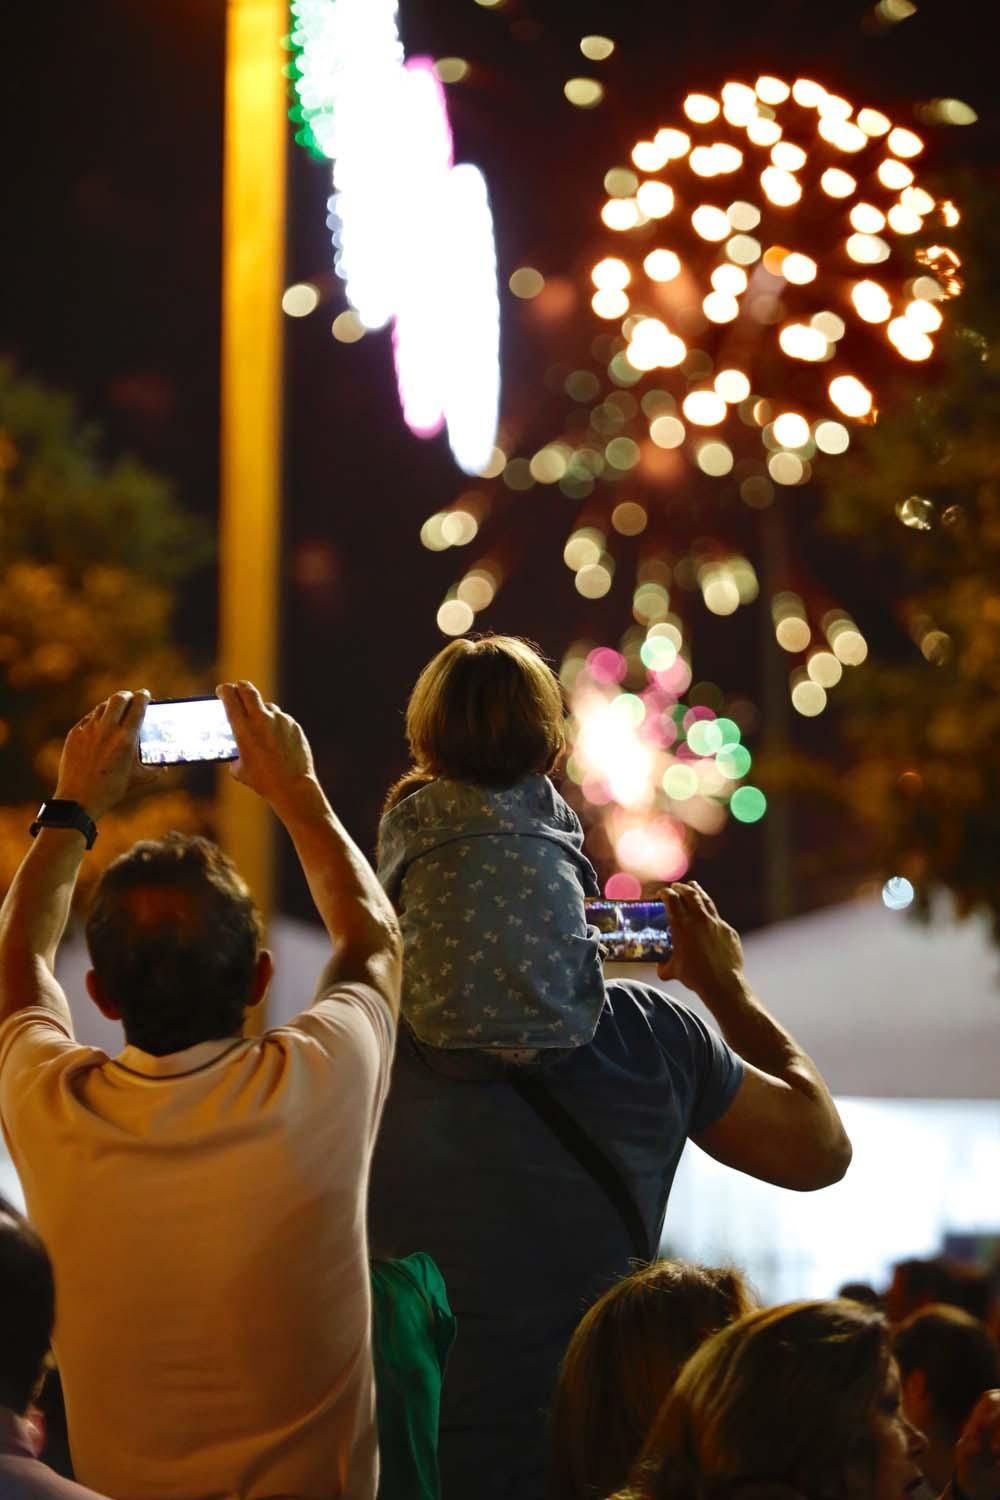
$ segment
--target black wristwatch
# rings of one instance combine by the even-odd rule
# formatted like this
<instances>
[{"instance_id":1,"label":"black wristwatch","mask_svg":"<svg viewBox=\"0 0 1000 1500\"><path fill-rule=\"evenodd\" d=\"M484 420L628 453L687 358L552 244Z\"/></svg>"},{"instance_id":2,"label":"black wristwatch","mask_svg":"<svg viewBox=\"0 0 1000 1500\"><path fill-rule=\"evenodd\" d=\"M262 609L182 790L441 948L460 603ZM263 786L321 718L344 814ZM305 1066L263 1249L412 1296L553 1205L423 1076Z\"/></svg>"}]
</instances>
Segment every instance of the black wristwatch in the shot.
<instances>
[{"instance_id":1,"label":"black wristwatch","mask_svg":"<svg viewBox=\"0 0 1000 1500\"><path fill-rule=\"evenodd\" d=\"M97 836L97 828L95 822L78 802L70 800L55 799L43 803L29 830L30 834L34 839L42 828L76 829L85 837L87 851L92 848Z\"/></svg>"}]
</instances>

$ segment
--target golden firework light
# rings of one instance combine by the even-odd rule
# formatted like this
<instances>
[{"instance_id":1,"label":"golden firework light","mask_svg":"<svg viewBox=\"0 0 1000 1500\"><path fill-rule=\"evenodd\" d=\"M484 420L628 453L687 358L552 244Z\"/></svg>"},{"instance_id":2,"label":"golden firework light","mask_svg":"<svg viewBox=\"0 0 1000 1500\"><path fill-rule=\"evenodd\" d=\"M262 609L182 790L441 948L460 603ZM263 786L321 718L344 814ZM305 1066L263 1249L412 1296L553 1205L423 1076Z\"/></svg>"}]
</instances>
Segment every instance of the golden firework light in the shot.
<instances>
[{"instance_id":1,"label":"golden firework light","mask_svg":"<svg viewBox=\"0 0 1000 1500\"><path fill-rule=\"evenodd\" d=\"M758 475L788 488L808 481L816 454L839 455L850 445L852 424L876 420L879 378L889 357L919 363L932 357L944 303L960 289L958 257L945 241L959 214L951 202L939 202L916 178L923 140L876 109L860 108L811 80L761 76L754 84L726 82L719 97L692 92L682 101L683 124L667 126L633 146L632 167L609 170L601 219L619 242L591 268L593 311L620 329L622 345L609 362L609 376L629 388L654 374L665 398L643 402L649 442L683 457L713 478L732 473L739 455L761 454Z\"/></svg>"},{"instance_id":2,"label":"golden firework light","mask_svg":"<svg viewBox=\"0 0 1000 1500\"><path fill-rule=\"evenodd\" d=\"M731 616L758 595L758 580L733 513L794 503L819 466L847 451L858 427L875 421L897 370L931 361L949 302L961 289L959 257L948 241L959 211L919 181L924 139L878 109L857 106L813 79L765 76L682 98L673 119L634 144L629 161L604 173L598 246L583 271L591 320L586 356L560 376L566 425L535 451L512 455L499 446L482 476L494 487L469 491L425 522L421 540L433 550L469 545L503 495L515 501L532 489L556 490L579 506L562 554L578 595L596 601L610 593L619 563L636 557L630 626L616 647L578 642L562 664L575 722L570 775L602 826L617 870L611 892L622 897L636 880L672 879L684 871L694 836L718 831L730 813L749 823L765 814L764 795L744 780L752 766L738 725L712 684L692 684L690 632L677 601L685 591L712 615ZM819 609L786 587L768 600L776 641L795 661L789 676L790 702L806 718L822 713L832 688L867 656L867 644L854 619L828 601ZM455 582L437 615L443 633L458 635L474 627L504 581L495 551L477 556ZM545 277L524 266L510 276L510 291L527 304L545 301ZM713 500L731 503L728 525Z\"/></svg>"},{"instance_id":3,"label":"golden firework light","mask_svg":"<svg viewBox=\"0 0 1000 1500\"><path fill-rule=\"evenodd\" d=\"M602 493L605 540L643 534L670 492L701 478L723 481L755 510L811 480L815 464L848 451L854 429L877 419L879 392L899 366L931 360L947 302L961 290L959 257L947 241L959 213L952 201L936 199L917 179L923 139L872 107L859 109L813 80L762 76L754 83L726 82L719 95L687 94L673 123L634 144L630 164L606 171L600 219L607 241L588 269L588 298L599 328L582 363L563 382L574 418L587 408L587 428L559 434L530 455L511 456L500 446L480 475L515 495L547 485L582 503ZM477 490L426 521L421 540L434 551L473 540L490 505L490 497ZM462 634L491 602L502 579L487 567L488 579L459 580L438 615L444 634ZM579 594L596 600L611 589L615 549L609 544L600 556L576 567L573 547L565 551ZM706 573L705 603L713 613L732 613L740 602L723 569ZM545 293L545 278L532 268L520 268L509 278L512 292L527 302Z\"/></svg>"}]
</instances>

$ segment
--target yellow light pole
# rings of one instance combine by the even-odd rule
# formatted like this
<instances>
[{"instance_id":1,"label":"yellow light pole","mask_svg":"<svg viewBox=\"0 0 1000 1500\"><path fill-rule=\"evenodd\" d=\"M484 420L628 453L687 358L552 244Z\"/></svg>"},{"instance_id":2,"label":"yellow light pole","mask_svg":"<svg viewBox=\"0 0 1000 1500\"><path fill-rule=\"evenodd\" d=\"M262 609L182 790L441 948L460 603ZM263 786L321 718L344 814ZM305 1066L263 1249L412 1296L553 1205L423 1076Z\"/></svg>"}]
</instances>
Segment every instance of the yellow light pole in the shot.
<instances>
[{"instance_id":1,"label":"yellow light pole","mask_svg":"<svg viewBox=\"0 0 1000 1500\"><path fill-rule=\"evenodd\" d=\"M283 341L281 299L284 268L287 140L287 102L282 41L288 30L287 0L227 0L223 216L221 396L221 512L219 542L219 670L224 680L247 678L257 683L266 700L275 697L277 674L282 446L282 379ZM219 839L248 881L266 919L270 914L274 891L273 820L263 804L225 772L220 775Z\"/></svg>"}]
</instances>

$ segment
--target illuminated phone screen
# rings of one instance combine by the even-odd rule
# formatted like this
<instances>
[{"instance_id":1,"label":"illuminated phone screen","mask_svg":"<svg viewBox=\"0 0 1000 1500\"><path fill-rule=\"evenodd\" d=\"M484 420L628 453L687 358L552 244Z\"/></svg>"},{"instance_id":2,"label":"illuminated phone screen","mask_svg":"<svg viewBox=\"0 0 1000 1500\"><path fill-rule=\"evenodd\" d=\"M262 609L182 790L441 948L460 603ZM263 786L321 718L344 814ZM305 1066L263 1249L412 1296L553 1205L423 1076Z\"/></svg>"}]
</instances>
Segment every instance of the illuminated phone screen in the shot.
<instances>
[{"instance_id":1,"label":"illuminated phone screen","mask_svg":"<svg viewBox=\"0 0 1000 1500\"><path fill-rule=\"evenodd\" d=\"M599 932L608 962L659 962L671 956L672 942L666 911L662 901L626 901L588 899L585 904L587 919Z\"/></svg>"},{"instance_id":2,"label":"illuminated phone screen","mask_svg":"<svg viewBox=\"0 0 1000 1500\"><path fill-rule=\"evenodd\" d=\"M236 760L238 751L225 710L220 700L214 697L197 698L151 702L147 707L139 733L139 759L145 765L171 765Z\"/></svg>"}]
</instances>

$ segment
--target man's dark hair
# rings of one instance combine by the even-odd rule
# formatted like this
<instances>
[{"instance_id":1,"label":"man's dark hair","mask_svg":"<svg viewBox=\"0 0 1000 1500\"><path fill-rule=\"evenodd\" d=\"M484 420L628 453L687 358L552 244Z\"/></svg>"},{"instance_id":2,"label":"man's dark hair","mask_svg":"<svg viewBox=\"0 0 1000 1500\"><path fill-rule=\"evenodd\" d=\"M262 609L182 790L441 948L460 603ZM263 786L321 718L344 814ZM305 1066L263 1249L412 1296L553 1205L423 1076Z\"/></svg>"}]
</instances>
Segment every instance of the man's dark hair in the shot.
<instances>
[{"instance_id":1,"label":"man's dark hair","mask_svg":"<svg viewBox=\"0 0 1000 1500\"><path fill-rule=\"evenodd\" d=\"M901 1280L906 1304L906 1315L928 1304L945 1304L960 1308L974 1318L985 1320L988 1315L991 1301L989 1278L985 1272L943 1256L928 1259L906 1259L895 1264L894 1271Z\"/></svg>"},{"instance_id":2,"label":"man's dark hair","mask_svg":"<svg viewBox=\"0 0 1000 1500\"><path fill-rule=\"evenodd\" d=\"M97 886L86 922L86 938L92 964L103 994L121 1014L127 1042L153 1055L166 1055L205 1041L238 1035L250 998L262 933L260 917L245 882L218 846L203 838L172 833L160 840L142 841L106 868Z\"/></svg>"},{"instance_id":3,"label":"man's dark hair","mask_svg":"<svg viewBox=\"0 0 1000 1500\"><path fill-rule=\"evenodd\" d=\"M21 1415L27 1410L38 1387L49 1350L55 1313L54 1281L50 1260L41 1239L18 1211L0 1196L0 1404Z\"/></svg>"},{"instance_id":4,"label":"man's dark hair","mask_svg":"<svg viewBox=\"0 0 1000 1500\"><path fill-rule=\"evenodd\" d=\"M1000 1383L1000 1356L985 1325L954 1305L932 1304L920 1309L904 1321L894 1333L893 1349L903 1380L917 1369L924 1373L928 1402L944 1434L952 1442L956 1441L980 1394Z\"/></svg>"},{"instance_id":5,"label":"man's dark hair","mask_svg":"<svg viewBox=\"0 0 1000 1500\"><path fill-rule=\"evenodd\" d=\"M928 1303L942 1303L950 1301L952 1280L943 1258L936 1257L927 1259L913 1258L905 1259L895 1263L893 1269L896 1277L902 1284L908 1312Z\"/></svg>"},{"instance_id":6,"label":"man's dark hair","mask_svg":"<svg viewBox=\"0 0 1000 1500\"><path fill-rule=\"evenodd\" d=\"M960 1308L975 1319L984 1322L988 1320L992 1303L992 1289L988 1273L980 1268L952 1261L947 1263L950 1277L949 1295L941 1300Z\"/></svg>"}]
</instances>

